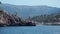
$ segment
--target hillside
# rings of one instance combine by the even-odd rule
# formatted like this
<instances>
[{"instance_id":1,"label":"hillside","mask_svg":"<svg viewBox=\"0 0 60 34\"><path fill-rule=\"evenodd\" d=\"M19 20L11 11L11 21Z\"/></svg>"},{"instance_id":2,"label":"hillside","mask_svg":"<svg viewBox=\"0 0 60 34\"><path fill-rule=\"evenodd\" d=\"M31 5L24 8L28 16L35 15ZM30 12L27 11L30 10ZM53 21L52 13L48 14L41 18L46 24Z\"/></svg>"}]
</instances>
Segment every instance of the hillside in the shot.
<instances>
[{"instance_id":1,"label":"hillside","mask_svg":"<svg viewBox=\"0 0 60 34\"><path fill-rule=\"evenodd\" d=\"M51 24L56 25L60 25L60 13L53 13L55 14L45 15L35 16L31 18L31 20L36 21L40 23L48 24L49 26L49 24L53 25Z\"/></svg>"},{"instance_id":2,"label":"hillside","mask_svg":"<svg viewBox=\"0 0 60 34\"><path fill-rule=\"evenodd\" d=\"M0 26L35 26L35 23L29 22L28 20L28 22L16 15L14 15L4 11L3 9L0 9Z\"/></svg>"},{"instance_id":3,"label":"hillside","mask_svg":"<svg viewBox=\"0 0 60 34\"><path fill-rule=\"evenodd\" d=\"M35 16L47 14L50 14L58 12L59 13L60 12L60 8L53 7L45 6L30 6L22 5L18 6L20 5L16 5L4 4L0 4L0 8L1 8L9 12L10 13L14 14L15 15L17 11L18 15L19 16L23 18L26 18Z\"/></svg>"}]
</instances>

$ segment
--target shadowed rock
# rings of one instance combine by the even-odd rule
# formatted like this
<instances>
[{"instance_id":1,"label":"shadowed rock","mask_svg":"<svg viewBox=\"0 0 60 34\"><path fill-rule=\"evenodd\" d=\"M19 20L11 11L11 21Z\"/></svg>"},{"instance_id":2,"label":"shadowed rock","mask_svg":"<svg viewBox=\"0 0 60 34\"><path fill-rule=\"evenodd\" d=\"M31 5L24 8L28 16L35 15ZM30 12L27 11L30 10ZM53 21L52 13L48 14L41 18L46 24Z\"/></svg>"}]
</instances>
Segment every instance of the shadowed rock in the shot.
<instances>
[{"instance_id":1,"label":"shadowed rock","mask_svg":"<svg viewBox=\"0 0 60 34\"><path fill-rule=\"evenodd\" d=\"M23 20L21 20L21 18L15 15L5 12L4 11L0 9L0 26L34 26L35 24L36 23L28 22L27 22Z\"/></svg>"}]
</instances>

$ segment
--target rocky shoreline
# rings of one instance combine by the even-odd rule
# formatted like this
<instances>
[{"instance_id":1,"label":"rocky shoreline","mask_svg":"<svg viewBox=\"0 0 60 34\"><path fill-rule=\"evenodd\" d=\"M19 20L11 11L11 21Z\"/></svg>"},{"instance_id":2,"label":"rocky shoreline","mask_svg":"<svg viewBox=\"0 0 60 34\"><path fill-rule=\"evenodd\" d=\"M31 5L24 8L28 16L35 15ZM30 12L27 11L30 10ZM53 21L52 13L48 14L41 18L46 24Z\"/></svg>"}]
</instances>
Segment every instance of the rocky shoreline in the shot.
<instances>
[{"instance_id":1,"label":"rocky shoreline","mask_svg":"<svg viewBox=\"0 0 60 34\"><path fill-rule=\"evenodd\" d=\"M23 20L19 17L16 15L11 14L6 12L3 11L5 10L0 9L0 26L36 26L36 24L31 22L27 22Z\"/></svg>"}]
</instances>

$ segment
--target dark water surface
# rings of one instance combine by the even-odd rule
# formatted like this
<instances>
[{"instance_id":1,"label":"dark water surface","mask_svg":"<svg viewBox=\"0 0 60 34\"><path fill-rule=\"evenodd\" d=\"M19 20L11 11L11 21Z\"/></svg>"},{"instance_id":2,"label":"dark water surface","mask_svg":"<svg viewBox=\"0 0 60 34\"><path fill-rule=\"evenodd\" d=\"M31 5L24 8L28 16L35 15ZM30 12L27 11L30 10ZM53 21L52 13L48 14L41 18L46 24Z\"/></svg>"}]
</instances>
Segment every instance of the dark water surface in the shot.
<instances>
[{"instance_id":1,"label":"dark water surface","mask_svg":"<svg viewBox=\"0 0 60 34\"><path fill-rule=\"evenodd\" d=\"M20 26L18 27L0 27L0 34L60 34L60 26Z\"/></svg>"}]
</instances>

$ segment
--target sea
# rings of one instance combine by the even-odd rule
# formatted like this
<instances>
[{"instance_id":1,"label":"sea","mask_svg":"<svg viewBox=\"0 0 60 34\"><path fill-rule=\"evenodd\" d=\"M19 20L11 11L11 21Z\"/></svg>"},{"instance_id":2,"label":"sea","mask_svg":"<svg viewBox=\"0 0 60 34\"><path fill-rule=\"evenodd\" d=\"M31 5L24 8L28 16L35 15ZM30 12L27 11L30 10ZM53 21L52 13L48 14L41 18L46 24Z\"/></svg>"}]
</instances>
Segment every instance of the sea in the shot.
<instances>
[{"instance_id":1,"label":"sea","mask_svg":"<svg viewBox=\"0 0 60 34\"><path fill-rule=\"evenodd\" d=\"M60 34L60 26L52 26L42 25L38 25L36 26L14 26L4 27L0 27L0 34Z\"/></svg>"}]
</instances>

